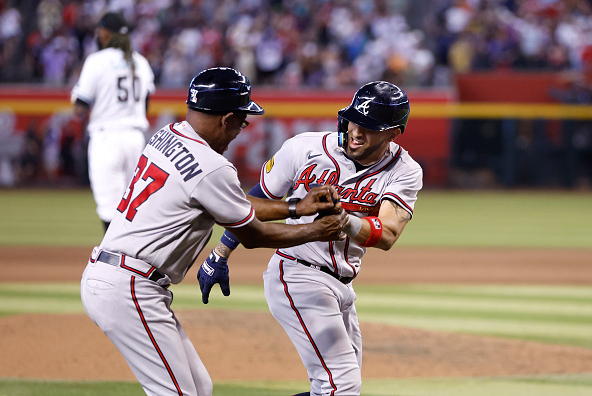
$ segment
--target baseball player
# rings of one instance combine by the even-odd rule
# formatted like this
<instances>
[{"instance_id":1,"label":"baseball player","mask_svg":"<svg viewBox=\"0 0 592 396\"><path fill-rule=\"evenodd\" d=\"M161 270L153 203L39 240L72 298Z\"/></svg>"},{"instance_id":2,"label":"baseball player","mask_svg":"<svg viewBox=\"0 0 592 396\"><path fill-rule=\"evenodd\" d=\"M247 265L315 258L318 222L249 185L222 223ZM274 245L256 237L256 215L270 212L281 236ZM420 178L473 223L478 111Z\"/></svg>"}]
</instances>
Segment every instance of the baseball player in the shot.
<instances>
[{"instance_id":1,"label":"baseball player","mask_svg":"<svg viewBox=\"0 0 592 396\"><path fill-rule=\"evenodd\" d=\"M360 272L362 258L368 247L389 250L398 239L412 216L417 194L422 186L422 169L395 140L405 130L410 110L408 98L404 91L391 83L379 81L366 84L357 91L350 106L338 111L338 132L303 133L286 141L278 152L263 166L259 183L249 193L278 201L285 193L290 202L297 202L315 185L332 185L338 190L342 207L348 212L349 223L343 231L347 236L344 240L306 243L295 247L278 249L272 257L264 274L264 292L271 313L283 327L295 346L307 370L312 390L299 395L359 395L361 390L362 340L355 305L356 296L351 282ZM239 242L227 231L210 257L201 265L204 270L218 262L226 263L229 255ZM314 224L315 216L301 216L292 212L287 224Z\"/></svg>"},{"instance_id":2,"label":"baseball player","mask_svg":"<svg viewBox=\"0 0 592 396\"><path fill-rule=\"evenodd\" d=\"M88 150L89 176L94 198L97 205L97 212L106 230L112 219L120 199L133 173L141 153L146 143L144 135L150 125L146 117L149 95L155 91L154 76L147 60L137 52L132 52L128 32L129 28L123 16L116 13L107 13L101 18L97 30L99 51L88 56L84 63L79 79L72 91L71 97L76 115L84 118L90 113L87 127L90 137Z\"/></svg>"},{"instance_id":3,"label":"baseball player","mask_svg":"<svg viewBox=\"0 0 592 396\"><path fill-rule=\"evenodd\" d=\"M210 396L213 388L209 374L171 308L173 297L168 285L181 282L210 237L214 222L231 230L246 247L286 247L318 240L337 240L347 221L347 214L330 200L337 192L327 186L317 187L299 203L296 210L309 216L323 209L332 213L311 224L290 225L272 222L262 223L255 215L267 220L289 217L289 203L257 199L248 200L240 185L235 167L222 155L231 141L248 125L247 115L261 115L265 111L250 98L251 87L247 78L236 70L228 68L213 68L199 73L191 82L187 97L188 110L186 120L165 126L150 139L140 157L132 179L116 207L115 215L100 245L94 248L81 280L81 299L88 316L101 328L119 350L148 395ZM203 342L220 342L214 334L204 334ZM211 270L219 282L220 269L214 265Z\"/></svg>"}]
</instances>

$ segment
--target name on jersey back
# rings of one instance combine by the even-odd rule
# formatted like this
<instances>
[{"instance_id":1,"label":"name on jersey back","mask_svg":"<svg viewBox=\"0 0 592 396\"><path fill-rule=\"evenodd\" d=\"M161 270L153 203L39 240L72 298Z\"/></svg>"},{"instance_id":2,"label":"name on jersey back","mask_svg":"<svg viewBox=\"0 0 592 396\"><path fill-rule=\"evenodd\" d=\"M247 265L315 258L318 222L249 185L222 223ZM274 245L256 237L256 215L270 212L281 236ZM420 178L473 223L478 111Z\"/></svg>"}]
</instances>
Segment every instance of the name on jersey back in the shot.
<instances>
[{"instance_id":1,"label":"name on jersey back","mask_svg":"<svg viewBox=\"0 0 592 396\"><path fill-rule=\"evenodd\" d=\"M175 167L179 171L181 175L185 175L183 179L186 183L188 181L202 172L197 161L194 156L186 146L182 143L180 139L171 132L165 129L162 129L154 134L147 144L151 146L162 153Z\"/></svg>"}]
</instances>

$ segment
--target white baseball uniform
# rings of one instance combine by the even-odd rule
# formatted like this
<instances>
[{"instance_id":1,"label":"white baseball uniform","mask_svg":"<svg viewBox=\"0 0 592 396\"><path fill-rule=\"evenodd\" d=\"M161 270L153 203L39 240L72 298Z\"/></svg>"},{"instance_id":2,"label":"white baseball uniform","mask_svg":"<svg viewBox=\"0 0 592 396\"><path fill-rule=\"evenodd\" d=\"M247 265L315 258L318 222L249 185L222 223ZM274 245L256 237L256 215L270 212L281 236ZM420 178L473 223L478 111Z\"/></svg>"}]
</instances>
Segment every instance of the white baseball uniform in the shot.
<instances>
[{"instance_id":1,"label":"white baseball uniform","mask_svg":"<svg viewBox=\"0 0 592 396\"><path fill-rule=\"evenodd\" d=\"M81 282L82 301L87 313L112 341L122 354L145 391L149 395L212 395L212 382L195 349L171 310L172 294L167 285L181 282L196 258L210 238L214 223L231 228L245 225L254 219L254 211L240 185L236 170L230 162L209 147L210 146L184 121L163 128L152 137L143 151L130 184L118 204L114 218L99 247L94 248Z\"/></svg>"},{"instance_id":2,"label":"white baseball uniform","mask_svg":"<svg viewBox=\"0 0 592 396\"><path fill-rule=\"evenodd\" d=\"M283 327L294 344L308 372L311 383L311 395L359 395L361 386L362 340L355 305L356 295L350 281L360 273L362 257L366 250L347 237L344 241L313 242L289 248L278 249L270 261L264 275L265 296L271 312ZM264 165L261 173L260 186L270 199L281 199L287 192L287 198L303 198L313 184L331 184L339 191L343 208L357 217L377 216L382 200L392 200L412 215L417 193L422 188L422 169L399 144L391 143L389 153L377 163L359 171L338 146L336 133L318 133L308 132L296 136L286 141L279 151ZM287 223L298 224L313 222L314 216L304 216L299 219L287 219Z\"/></svg>"},{"instance_id":3,"label":"white baseball uniform","mask_svg":"<svg viewBox=\"0 0 592 396\"><path fill-rule=\"evenodd\" d=\"M89 164L89 176L98 214L101 220L110 222L123 192L132 175L140 155L145 145L144 134L150 125L146 117L146 99L149 94L155 91L154 76L147 59L134 51L133 56L135 64L135 76L124 58L124 52L117 48L106 48L88 56L84 63L79 79L72 91L72 103L78 98L91 106L88 128L90 138L88 150Z\"/></svg>"}]
</instances>

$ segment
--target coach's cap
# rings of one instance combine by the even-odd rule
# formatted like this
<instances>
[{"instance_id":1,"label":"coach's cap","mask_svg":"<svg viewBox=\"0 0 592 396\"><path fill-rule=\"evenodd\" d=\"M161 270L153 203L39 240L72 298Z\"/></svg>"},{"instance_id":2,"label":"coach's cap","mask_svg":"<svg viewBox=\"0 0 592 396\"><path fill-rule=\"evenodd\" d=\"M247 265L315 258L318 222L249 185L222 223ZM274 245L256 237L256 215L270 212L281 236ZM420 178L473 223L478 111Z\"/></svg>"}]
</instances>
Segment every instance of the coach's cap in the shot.
<instances>
[{"instance_id":1,"label":"coach's cap","mask_svg":"<svg viewBox=\"0 0 592 396\"><path fill-rule=\"evenodd\" d=\"M129 30L127 23L124 17L120 13L109 12L104 15L99 22L99 26L111 31L115 33L123 34L127 34Z\"/></svg>"},{"instance_id":2,"label":"coach's cap","mask_svg":"<svg viewBox=\"0 0 592 396\"><path fill-rule=\"evenodd\" d=\"M236 112L254 115L260 115L264 114L263 108L258 104L251 100L251 86L247 77L235 69L224 67L218 67L205 70L194 77L190 84L186 103L190 109L208 113L223 113Z\"/></svg>"}]
</instances>

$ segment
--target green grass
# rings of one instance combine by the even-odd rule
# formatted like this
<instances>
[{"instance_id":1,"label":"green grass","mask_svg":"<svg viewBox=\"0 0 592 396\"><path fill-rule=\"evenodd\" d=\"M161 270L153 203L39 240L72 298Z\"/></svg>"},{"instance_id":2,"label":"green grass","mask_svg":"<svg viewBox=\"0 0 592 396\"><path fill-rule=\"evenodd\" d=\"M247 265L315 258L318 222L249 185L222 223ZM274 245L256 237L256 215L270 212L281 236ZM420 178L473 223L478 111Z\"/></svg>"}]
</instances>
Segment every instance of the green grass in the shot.
<instances>
[{"instance_id":1,"label":"green grass","mask_svg":"<svg viewBox=\"0 0 592 396\"><path fill-rule=\"evenodd\" d=\"M381 379L373 379L363 380L362 396L515 396L535 395L540 396L586 396L592 394L592 374L581 374L577 375L481 378L463 378ZM139 384L127 382L70 382L0 379L0 396L35 396L39 395L50 396L101 396L105 395L116 396L138 396L144 394ZM254 381L250 382L223 382L214 384L214 396L284 396L307 390L307 382L281 381L267 381L263 382Z\"/></svg>"},{"instance_id":2,"label":"green grass","mask_svg":"<svg viewBox=\"0 0 592 396\"><path fill-rule=\"evenodd\" d=\"M491 192L453 191L428 191L420 192L413 218L397 244L401 246L521 247L592 248L592 193L586 192L509 191ZM94 246L102 239L102 227L95 212L95 206L90 190L0 190L0 245L73 246ZM223 231L217 227L210 243L216 242Z\"/></svg>"},{"instance_id":3,"label":"green grass","mask_svg":"<svg viewBox=\"0 0 592 396\"><path fill-rule=\"evenodd\" d=\"M361 321L442 331L483 335L586 347L592 347L592 288L584 286L568 286L416 285L366 286L360 285L355 287L359 298L356 303ZM80 301L78 284L12 284L0 284L0 316L22 313L67 313L84 312ZM210 294L210 303L206 306L201 303L201 295L197 284L172 285L175 310L204 310L211 309L268 312L261 286L232 285L230 297L223 297L217 285Z\"/></svg>"},{"instance_id":4,"label":"green grass","mask_svg":"<svg viewBox=\"0 0 592 396\"><path fill-rule=\"evenodd\" d=\"M580 346L592 348L592 289L584 286L497 286L482 285L478 286L454 285L394 285L389 287L359 286L355 289L360 297L356 304L362 321L420 328L432 330L493 336Z\"/></svg>"},{"instance_id":5,"label":"green grass","mask_svg":"<svg viewBox=\"0 0 592 396\"><path fill-rule=\"evenodd\" d=\"M567 248L592 247L592 194L588 192L512 191L426 191L419 194L414 213L414 217L407 227L398 243L419 246L505 247L548 247Z\"/></svg>"},{"instance_id":6,"label":"green grass","mask_svg":"<svg viewBox=\"0 0 592 396\"><path fill-rule=\"evenodd\" d=\"M0 225L0 245L53 246L92 246L98 244L102 238L102 225L95 211L95 204L90 190L0 190L0 217L3 221Z\"/></svg>"},{"instance_id":7,"label":"green grass","mask_svg":"<svg viewBox=\"0 0 592 396\"><path fill-rule=\"evenodd\" d=\"M138 383L126 382L79 382L53 381L13 379L0 379L0 396L37 396L41 395L46 396L100 396L104 395L117 396L140 396L145 395L141 387Z\"/></svg>"}]
</instances>

